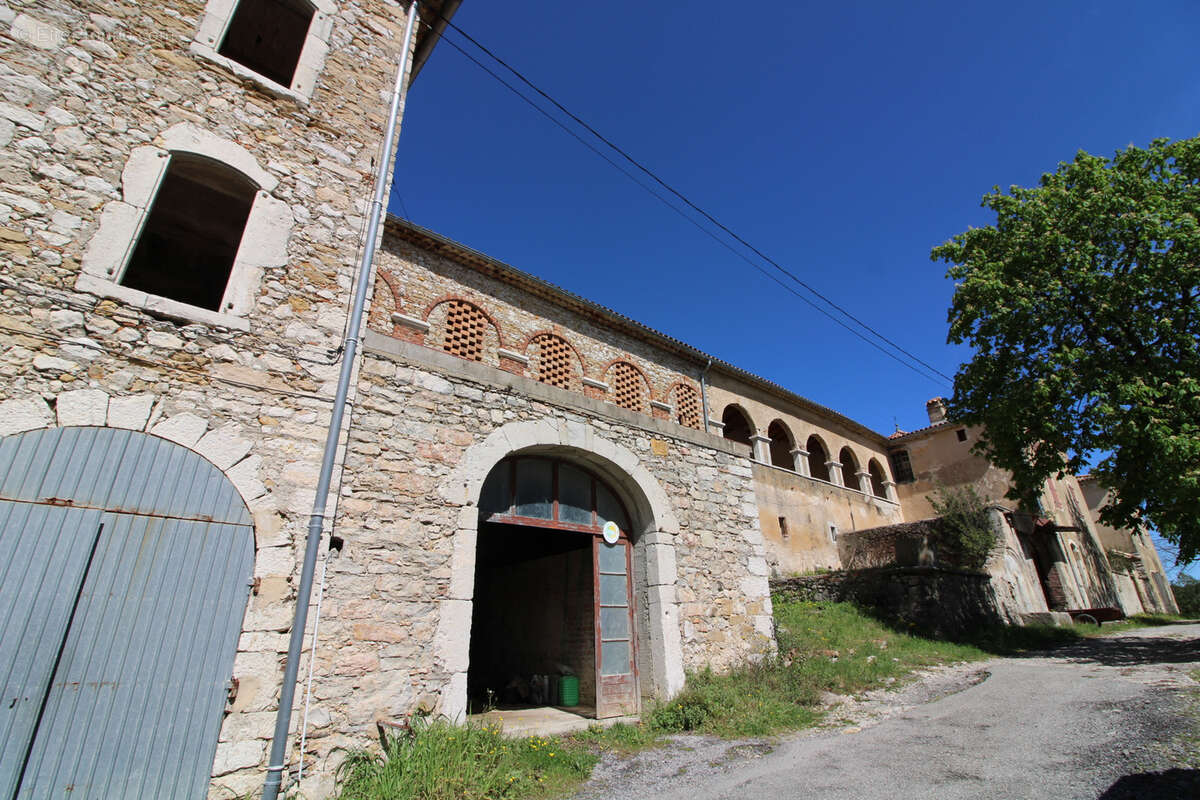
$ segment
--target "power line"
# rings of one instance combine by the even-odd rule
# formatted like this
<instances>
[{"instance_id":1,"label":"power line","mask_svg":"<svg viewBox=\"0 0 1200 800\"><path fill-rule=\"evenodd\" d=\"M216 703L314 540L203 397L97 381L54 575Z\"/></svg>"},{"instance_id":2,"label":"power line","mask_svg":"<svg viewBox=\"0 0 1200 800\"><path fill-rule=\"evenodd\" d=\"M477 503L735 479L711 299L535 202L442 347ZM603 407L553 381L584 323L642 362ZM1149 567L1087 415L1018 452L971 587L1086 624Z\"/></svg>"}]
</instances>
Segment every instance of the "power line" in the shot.
<instances>
[{"instance_id":1,"label":"power line","mask_svg":"<svg viewBox=\"0 0 1200 800\"><path fill-rule=\"evenodd\" d=\"M538 112L672 210L718 244L759 272L827 318L864 342L903 366L936 383L942 383L939 378L932 376L867 338L857 330L834 316L741 252L707 228L665 197L623 167L522 93L508 81L443 35L441 41L454 49L490 75Z\"/></svg>"},{"instance_id":2,"label":"power line","mask_svg":"<svg viewBox=\"0 0 1200 800\"><path fill-rule=\"evenodd\" d=\"M437 9L429 9L445 21L449 27L512 74L520 81L656 183L750 251L828 305L883 342L947 381L953 382L953 378L909 351L816 289L763 252L672 186L622 148L609 139L538 86L516 69L449 19L441 15ZM469 58L495 78L503 83L561 127L566 128L560 123L498 76L449 40L443 35L442 39Z\"/></svg>"}]
</instances>

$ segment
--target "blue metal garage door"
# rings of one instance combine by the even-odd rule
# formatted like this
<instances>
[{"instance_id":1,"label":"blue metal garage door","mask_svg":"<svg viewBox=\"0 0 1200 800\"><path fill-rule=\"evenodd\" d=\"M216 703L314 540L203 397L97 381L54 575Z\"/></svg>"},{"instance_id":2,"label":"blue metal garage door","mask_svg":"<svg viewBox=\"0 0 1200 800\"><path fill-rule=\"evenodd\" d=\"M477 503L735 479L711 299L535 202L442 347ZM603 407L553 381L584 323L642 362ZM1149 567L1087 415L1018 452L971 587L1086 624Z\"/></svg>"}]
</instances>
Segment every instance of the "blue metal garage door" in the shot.
<instances>
[{"instance_id":1,"label":"blue metal garage door","mask_svg":"<svg viewBox=\"0 0 1200 800\"><path fill-rule=\"evenodd\" d=\"M112 429L68 428L26 433L0 440L0 550L8 559L0 564L0 765L0 798L200 798L205 796L252 572L253 535L249 513L232 485L216 468L193 452L156 437Z\"/></svg>"}]
</instances>

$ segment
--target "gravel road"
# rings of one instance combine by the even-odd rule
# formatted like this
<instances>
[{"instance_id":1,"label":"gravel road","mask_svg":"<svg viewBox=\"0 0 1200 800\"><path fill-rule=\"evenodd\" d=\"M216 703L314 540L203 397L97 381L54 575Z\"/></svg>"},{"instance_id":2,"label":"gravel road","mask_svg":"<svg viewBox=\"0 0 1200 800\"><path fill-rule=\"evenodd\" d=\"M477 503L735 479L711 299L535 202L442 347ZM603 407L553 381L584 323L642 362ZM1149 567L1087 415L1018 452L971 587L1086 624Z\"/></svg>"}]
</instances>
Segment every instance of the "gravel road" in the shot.
<instances>
[{"instance_id":1,"label":"gravel road","mask_svg":"<svg viewBox=\"0 0 1200 800\"><path fill-rule=\"evenodd\" d=\"M751 740L732 742L697 736L676 736L668 747L624 759L606 757L574 800L757 798L803 798L807 800L1009 798L1200 799L1200 688L1187 673L1200 668L1200 625L1175 625L1120 633L1024 658L1007 658L931 670L900 691L873 692L862 698L833 698L827 726L777 741Z\"/></svg>"}]
</instances>

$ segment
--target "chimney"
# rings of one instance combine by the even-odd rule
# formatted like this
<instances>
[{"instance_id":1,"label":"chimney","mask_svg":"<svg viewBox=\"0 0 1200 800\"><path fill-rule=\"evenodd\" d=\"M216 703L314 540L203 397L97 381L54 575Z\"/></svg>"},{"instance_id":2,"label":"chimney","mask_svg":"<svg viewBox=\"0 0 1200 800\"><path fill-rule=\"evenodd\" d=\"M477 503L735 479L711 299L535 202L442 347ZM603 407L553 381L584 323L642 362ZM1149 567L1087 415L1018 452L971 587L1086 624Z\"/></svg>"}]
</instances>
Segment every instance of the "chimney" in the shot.
<instances>
[{"instance_id":1,"label":"chimney","mask_svg":"<svg viewBox=\"0 0 1200 800\"><path fill-rule=\"evenodd\" d=\"M936 397L927 401L926 407L930 423L935 424L942 422L946 419L946 399L943 397Z\"/></svg>"}]
</instances>

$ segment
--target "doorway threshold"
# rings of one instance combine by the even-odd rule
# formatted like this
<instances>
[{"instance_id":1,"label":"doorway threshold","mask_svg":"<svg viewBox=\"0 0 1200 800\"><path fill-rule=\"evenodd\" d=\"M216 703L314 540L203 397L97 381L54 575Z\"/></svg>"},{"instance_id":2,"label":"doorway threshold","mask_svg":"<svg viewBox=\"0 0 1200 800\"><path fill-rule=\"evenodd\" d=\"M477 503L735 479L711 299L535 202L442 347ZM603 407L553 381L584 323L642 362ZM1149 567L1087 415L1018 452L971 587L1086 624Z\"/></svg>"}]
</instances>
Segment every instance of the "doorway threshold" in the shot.
<instances>
[{"instance_id":1,"label":"doorway threshold","mask_svg":"<svg viewBox=\"0 0 1200 800\"><path fill-rule=\"evenodd\" d=\"M594 709L587 707L559 707L545 706L539 707L512 709L499 709L469 716L468 721L489 725L499 725L505 735L519 737L560 735L584 730L594 725L608 727L619 722L634 723L638 721L638 716L625 716L600 719L594 718Z\"/></svg>"}]
</instances>

